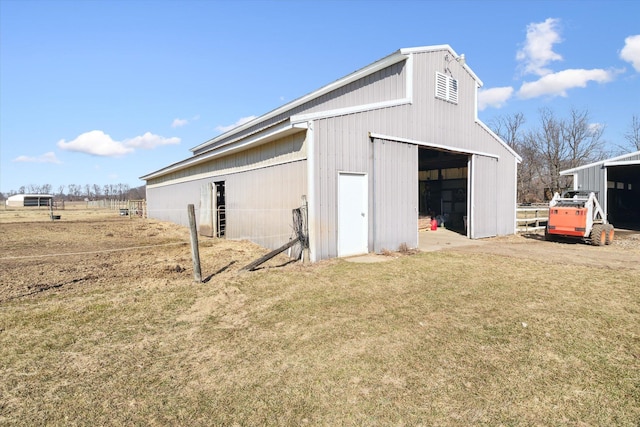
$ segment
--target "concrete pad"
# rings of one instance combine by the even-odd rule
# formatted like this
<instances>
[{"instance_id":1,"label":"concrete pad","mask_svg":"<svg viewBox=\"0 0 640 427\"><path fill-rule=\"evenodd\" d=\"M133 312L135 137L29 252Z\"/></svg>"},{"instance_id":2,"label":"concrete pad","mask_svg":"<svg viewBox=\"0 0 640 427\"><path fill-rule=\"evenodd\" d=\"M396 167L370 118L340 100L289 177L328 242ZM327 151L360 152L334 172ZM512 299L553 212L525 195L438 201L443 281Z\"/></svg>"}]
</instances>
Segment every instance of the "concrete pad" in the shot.
<instances>
[{"instance_id":1,"label":"concrete pad","mask_svg":"<svg viewBox=\"0 0 640 427\"><path fill-rule=\"evenodd\" d=\"M425 252L436 251L455 247L478 246L483 245L487 243L487 239L475 240L470 239L463 235L445 228L439 228L436 231L424 230L419 231L418 246L419 250ZM345 261L357 263L373 263L389 261L397 258L393 256L388 256L372 253L343 258Z\"/></svg>"},{"instance_id":2,"label":"concrete pad","mask_svg":"<svg viewBox=\"0 0 640 427\"><path fill-rule=\"evenodd\" d=\"M419 231L419 249L424 252L435 251L454 247L469 246L478 246L487 243L483 240L472 240L463 235L445 228L439 228L435 231L425 230Z\"/></svg>"}]
</instances>

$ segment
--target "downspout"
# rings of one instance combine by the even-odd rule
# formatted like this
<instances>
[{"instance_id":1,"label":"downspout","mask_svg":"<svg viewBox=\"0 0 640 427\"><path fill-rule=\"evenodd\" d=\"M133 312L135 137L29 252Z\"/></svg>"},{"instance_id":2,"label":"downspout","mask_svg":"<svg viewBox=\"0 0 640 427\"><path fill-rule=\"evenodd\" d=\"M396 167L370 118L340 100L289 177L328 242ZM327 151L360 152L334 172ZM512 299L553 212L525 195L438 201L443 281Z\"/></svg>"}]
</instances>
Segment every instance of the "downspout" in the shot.
<instances>
[{"instance_id":1,"label":"downspout","mask_svg":"<svg viewBox=\"0 0 640 427\"><path fill-rule=\"evenodd\" d=\"M315 171L316 163L314 134L313 121L309 121L307 124L307 203L308 229L309 258L311 262L317 262L317 251L316 246L317 242L316 237L316 222L317 216L315 188L316 186Z\"/></svg>"}]
</instances>

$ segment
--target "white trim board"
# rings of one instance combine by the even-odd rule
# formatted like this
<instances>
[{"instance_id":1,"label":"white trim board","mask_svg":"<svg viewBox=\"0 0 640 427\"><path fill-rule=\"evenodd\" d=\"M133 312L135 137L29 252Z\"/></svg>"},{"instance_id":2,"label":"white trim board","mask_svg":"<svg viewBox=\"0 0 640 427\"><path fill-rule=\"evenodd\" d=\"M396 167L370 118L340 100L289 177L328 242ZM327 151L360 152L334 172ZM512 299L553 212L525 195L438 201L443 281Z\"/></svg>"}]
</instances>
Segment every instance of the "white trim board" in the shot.
<instances>
[{"instance_id":1,"label":"white trim board","mask_svg":"<svg viewBox=\"0 0 640 427\"><path fill-rule=\"evenodd\" d=\"M500 157L499 155L463 148L439 144L399 137L390 136L371 132L368 133L370 138L393 141L406 143L420 146L439 149L464 154L478 155L488 157L499 159Z\"/></svg>"}]
</instances>

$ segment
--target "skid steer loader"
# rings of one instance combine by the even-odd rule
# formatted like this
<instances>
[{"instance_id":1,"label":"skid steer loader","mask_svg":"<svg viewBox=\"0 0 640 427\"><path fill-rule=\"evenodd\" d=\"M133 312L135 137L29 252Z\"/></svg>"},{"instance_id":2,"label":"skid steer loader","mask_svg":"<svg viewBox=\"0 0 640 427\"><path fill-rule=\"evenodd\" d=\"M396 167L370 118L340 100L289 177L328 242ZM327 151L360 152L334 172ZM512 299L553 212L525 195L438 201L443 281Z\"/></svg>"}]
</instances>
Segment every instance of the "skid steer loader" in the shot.
<instances>
[{"instance_id":1,"label":"skid steer loader","mask_svg":"<svg viewBox=\"0 0 640 427\"><path fill-rule=\"evenodd\" d=\"M560 237L575 238L581 239L597 246L607 245L614 241L614 227L605 220L603 210L597 199L595 191L567 191L561 196L556 192L549 204L549 217L545 233L545 240L553 241Z\"/></svg>"}]
</instances>

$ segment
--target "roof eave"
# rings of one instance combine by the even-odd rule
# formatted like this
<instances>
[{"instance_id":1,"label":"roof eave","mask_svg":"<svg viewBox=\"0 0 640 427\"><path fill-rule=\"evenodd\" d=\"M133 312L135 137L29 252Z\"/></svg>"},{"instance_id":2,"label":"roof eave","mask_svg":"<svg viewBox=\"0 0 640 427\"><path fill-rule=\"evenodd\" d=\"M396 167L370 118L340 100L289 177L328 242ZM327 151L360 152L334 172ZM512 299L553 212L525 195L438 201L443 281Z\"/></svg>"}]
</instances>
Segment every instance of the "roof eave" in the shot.
<instances>
[{"instance_id":1,"label":"roof eave","mask_svg":"<svg viewBox=\"0 0 640 427\"><path fill-rule=\"evenodd\" d=\"M620 160L631 156L640 155L640 150L635 152L629 153L611 158L595 162L585 165L566 170L560 171L560 175L568 175L576 173L577 171L585 169L599 165L604 166L608 163L614 163Z\"/></svg>"}]
</instances>

